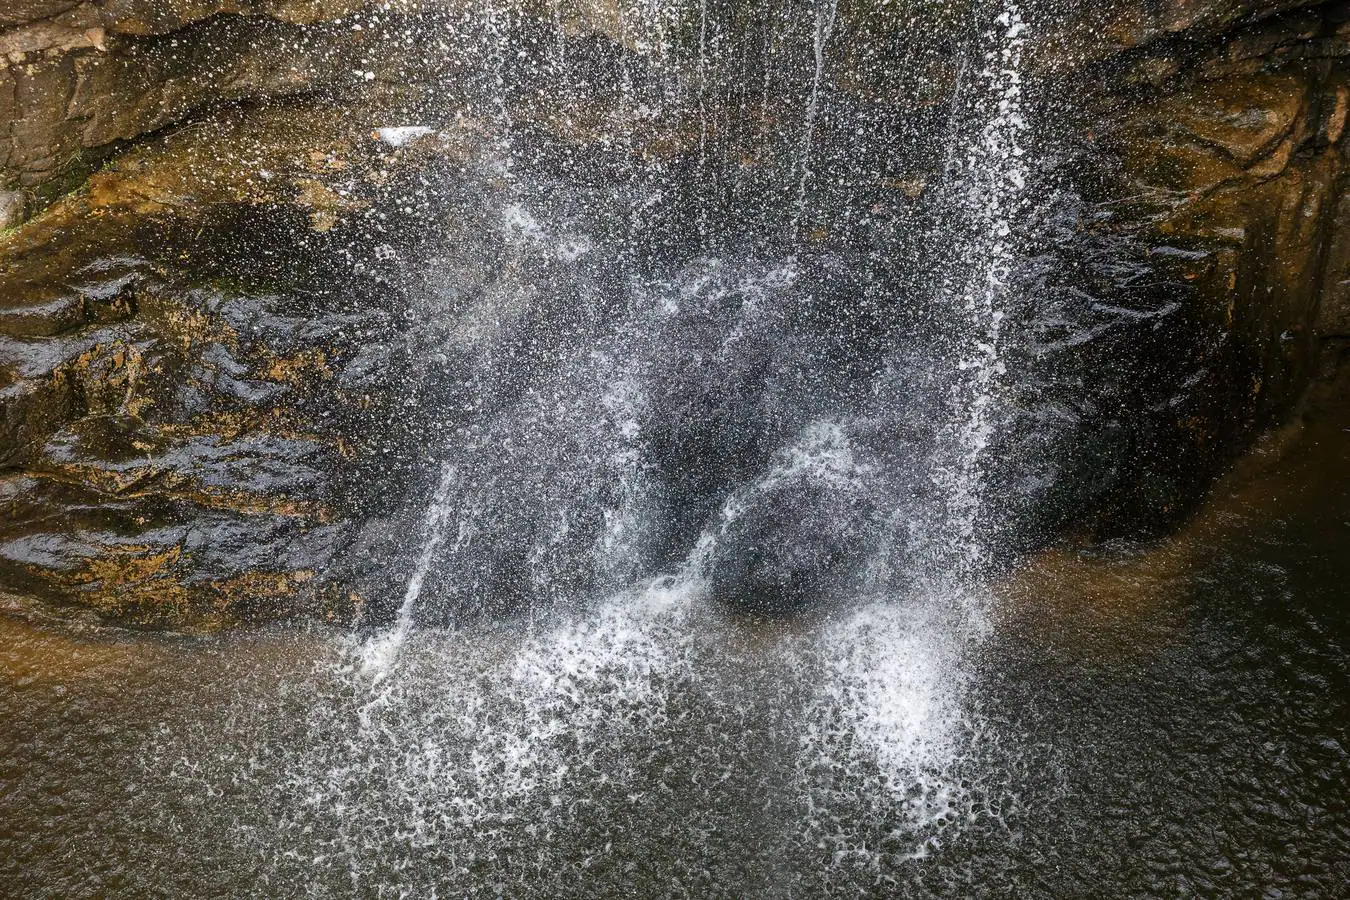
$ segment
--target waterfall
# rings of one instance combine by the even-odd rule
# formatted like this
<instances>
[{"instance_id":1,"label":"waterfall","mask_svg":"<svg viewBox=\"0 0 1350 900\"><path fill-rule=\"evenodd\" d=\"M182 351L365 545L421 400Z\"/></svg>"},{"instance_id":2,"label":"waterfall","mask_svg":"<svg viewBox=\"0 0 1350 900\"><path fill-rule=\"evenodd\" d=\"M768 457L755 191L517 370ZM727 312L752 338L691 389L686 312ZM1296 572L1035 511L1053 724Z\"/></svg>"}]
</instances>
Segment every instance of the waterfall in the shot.
<instances>
[{"instance_id":1,"label":"waterfall","mask_svg":"<svg viewBox=\"0 0 1350 900\"><path fill-rule=\"evenodd\" d=\"M708 0L699 0L699 21L697 71L698 82L697 87L699 131L699 151L697 175L699 186L698 232L700 247L706 249L708 236L708 188L706 183L708 178L708 147L709 135L707 103L708 83Z\"/></svg>"},{"instance_id":2,"label":"waterfall","mask_svg":"<svg viewBox=\"0 0 1350 900\"><path fill-rule=\"evenodd\" d=\"M576 809L546 799L637 792L652 759L684 740L676 723L704 702L717 729L762 701L720 684L718 649L738 640L727 610L808 616L794 637L766 641L761 660L793 694L778 733L783 791L811 811L803 839L864 866L876 863L866 829L887 827L917 857L975 803L965 784L979 730L966 713L970 646L980 632L979 578L988 550L983 528L986 456L997 427L1004 324L1027 173L1020 71L1026 31L1017 5L1008 3L982 40L982 63L963 58L948 118L954 132L934 210L943 220L943 251L918 263L902 294L876 249L800 240L804 223L859 215L836 190L811 191L816 178L843 185L838 166L857 166L820 127L828 89L828 52L840 26L837 1L821 0L797 53L811 62L800 134L790 139L784 182L765 189L736 175L733 204L771 204L772 215L734 207L732 221L759 221L764 234L736 235L722 225L709 183L730 144L712 129L721 65L745 63L717 50L725 36L712 4L687 7L688 47L667 40L682 10L636 7L617 16L620 41L640 56L615 60L619 91L602 140L609 179L540 178L524 147L528 116L512 116L510 21L494 10L485 21L487 96L498 131L482 165L486 188L454 194L453 220L475 216L489 228L441 248L425 281L428 346L453 364L433 413L455 423L444 446L429 448L441 468L431 503L419 502L418 551L391 622L361 646L351 669L363 676L352 744L393 763L390 790L411 802L410 828L434 842L452 820L484 834L529 816L544 841L575 827ZM646 156L638 126L660 120L686 128L686 167ZM561 6L553 5L551 77L584 88L584 46L563 44ZM761 124L771 115L772 22L764 22ZM456 649L459 639L497 647L481 667ZM520 166L498 167L519 120ZM509 637L476 638L491 621ZM904 232L881 231L888 251ZM932 340L936 321L950 341Z\"/></svg>"},{"instance_id":3,"label":"waterfall","mask_svg":"<svg viewBox=\"0 0 1350 900\"><path fill-rule=\"evenodd\" d=\"M1220 320L1227 267L1271 262L1223 243L1163 246L1154 199L1125 216L1109 209L1139 146L1093 160L1034 111L1064 108L1031 59L1073 36L1026 0L480 3L297 3L328 23L210 21L184 28L186 63L217 37L224 71L247 77L299 33L291 87L329 83L321 47L346 47L361 66L350 89L202 112L192 127L117 145L111 170L6 237L4 280L30 296L0 301L0 388L6 457L0 633L0 896L619 897L926 897L1343 893L1350 847L1342 547L1349 490L1320 478L1345 456L1350 425L1312 396L1303 441L1286 428L1255 468L1217 486L1221 501L1157 546L1079 552L1058 536L1131 521L1130 504L1174 507L1202 456L1218 464L1231 437L1208 427L1225 404L1254 416L1276 400L1241 378L1260 330ZM1138 87L1202 131L1236 123L1226 102L1287 79L1345 18L1333 4L1245 29L1235 40L1276 47L1265 70L1241 65L1230 96L1209 77L1233 47L1223 29L1160 83ZM179 101L178 37L126 34L110 47L109 66L149 61ZM81 47L27 56L6 70L25 95L95 59ZM1311 122L1281 146L1318 135L1345 83L1322 62L1300 88ZM168 636L101 625L101 616L151 626L172 612L223 632ZM408 70L365 27L407 18L430 32L399 35ZM48 27L0 12L0 41L46 39ZM1284 175L1304 207L1319 200L1318 165ZM316 620L230 630L253 612L312 614ZM1117 83L1099 99L1113 123L1138 101ZM32 585L76 602L68 609L7 592ZM229 61L257 33L274 49Z\"/></svg>"},{"instance_id":4,"label":"waterfall","mask_svg":"<svg viewBox=\"0 0 1350 900\"><path fill-rule=\"evenodd\" d=\"M885 300L925 304L947 319L947 359L928 357L927 337L886 317L871 296L894 288L864 281L863 259L842 267L828 255L761 263L748 242L741 261L687 256L673 275L649 267L672 248L639 253L640 242L664 239L637 211L692 195L695 248L706 248L709 84L713 65L711 8L700 2L693 59L698 90L686 100L698 133L693 195L679 192L679 168L636 164L632 125L618 122L619 181L579 196L506 173L481 201L500 209L503 230L481 244L444 248L450 284L467 272L495 273L478 293L438 289L427 304L428 316L462 316L464 341L437 352L461 357L463 374L449 394L478 391L461 444L448 446L419 559L396 614L393 634L404 639L430 580L438 592L425 612L561 605L585 606L596 593L671 574L673 561L690 559L697 541L715 533L716 551L703 566L722 595L765 608L794 607L819 594L850 596L878 570L933 574L898 557L938 555L938 568L969 582L988 559L982 527L988 449L998 424L998 392L1006 372L1001 343L1027 172L1021 74L1025 27L1018 4L1007 3L983 38L983 62L967 91L963 58L950 117L964 150L948 168L938 212L948 220L936 296ZM806 216L830 44L840 11L833 0L817 4L810 39L811 78L794 168L796 195L789 219L795 239ZM512 120L504 61L512 52L511 33L494 8L484 21L494 118L509 133ZM663 56L664 9L619 17L623 39ZM829 467L792 468L800 441L824 435L849 477L837 479ZM923 434L933 415L914 378L947 379L939 430ZM467 550L443 548L445 519L471 516L475 542ZM641 69L622 59L619 109L632 118ZM924 500L917 450L929 443L938 507ZM979 121L974 137L962 137L961 108ZM726 509L748 504L749 514L726 520Z\"/></svg>"},{"instance_id":5,"label":"waterfall","mask_svg":"<svg viewBox=\"0 0 1350 900\"><path fill-rule=\"evenodd\" d=\"M1023 112L1021 61L1026 40L1026 27L1017 3L1006 3L986 41L988 45L978 77L977 109L991 112L975 139L966 146L962 164L951 167L954 182L949 189L966 237L955 249L952 265L958 270L948 277L945 287L961 330L956 339L960 377L952 389L951 404L957 412L944 449L950 456L938 473L939 483L947 498L947 519L957 551L957 566L965 575L979 570L988 554L979 530L985 490L984 456L993 436L998 389L1006 373L1001 347L1011 269L1016 260L1016 225L1026 206L1025 189L1028 172L1023 144L1028 128Z\"/></svg>"}]
</instances>

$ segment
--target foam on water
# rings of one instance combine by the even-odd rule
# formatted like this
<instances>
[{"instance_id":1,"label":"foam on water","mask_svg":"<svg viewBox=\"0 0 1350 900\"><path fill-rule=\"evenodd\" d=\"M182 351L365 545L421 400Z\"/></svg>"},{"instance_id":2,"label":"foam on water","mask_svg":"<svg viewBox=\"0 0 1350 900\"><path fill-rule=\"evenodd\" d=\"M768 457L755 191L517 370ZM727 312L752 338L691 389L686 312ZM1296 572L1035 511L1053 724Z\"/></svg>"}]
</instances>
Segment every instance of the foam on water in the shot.
<instances>
[{"instance_id":1,"label":"foam on water","mask_svg":"<svg viewBox=\"0 0 1350 900\"><path fill-rule=\"evenodd\" d=\"M956 819L971 814L961 785L972 750L964 698L963 649L945 617L927 615L922 605L890 602L865 605L817 625L739 643L739 626L707 601L706 585L695 578L668 578L545 623L414 630L376 681L364 670L368 648L354 641L317 667L309 684L292 686L310 700L292 738L242 739L269 719L254 697L230 715L229 732L164 733L146 755L146 766L169 768L178 790L197 791L213 814L235 815L227 841L257 860L261 886L308 884L321 895L338 882L375 895L396 890L491 893L494 884L509 894L540 893L549 871L583 871L624 842L624 855L663 831L679 841L661 851L676 871L697 872L698 835L736 824L757 834L746 862L776 846L800 855L798 877L818 877L811 855L825 851L832 867L873 866L925 852ZM213 797L238 794L259 799L244 805L216 806Z\"/></svg>"},{"instance_id":2,"label":"foam on water","mask_svg":"<svg viewBox=\"0 0 1350 900\"><path fill-rule=\"evenodd\" d=\"M892 597L862 605L823 628L813 649L821 672L805 716L800 764L812 795L812 837L830 847L837 861L876 866L882 856L920 857L939 845L942 831L972 818L969 776L977 749L968 703L970 632L965 626L962 598L940 591L915 602Z\"/></svg>"},{"instance_id":3,"label":"foam on water","mask_svg":"<svg viewBox=\"0 0 1350 900\"><path fill-rule=\"evenodd\" d=\"M493 878L526 876L499 870L505 857L545 860L559 852L579 815L649 789L649 748L669 745L667 708L676 694L688 694L700 649L688 621L703 597L698 583L665 578L631 594L613 597L584 614L503 628L425 629L412 632L371 678L372 643L353 641L317 666L306 691L314 696L296 739L235 746L232 740L260 710L251 706L237 709L230 735L166 733L145 755L147 765L169 764L173 778L212 797L227 789L270 797L234 821L231 838L260 860L261 885L289 883L297 871L308 872L317 893L326 893L334 878L371 893L475 884L484 866ZM419 862L435 861L429 871L413 872Z\"/></svg>"}]
</instances>

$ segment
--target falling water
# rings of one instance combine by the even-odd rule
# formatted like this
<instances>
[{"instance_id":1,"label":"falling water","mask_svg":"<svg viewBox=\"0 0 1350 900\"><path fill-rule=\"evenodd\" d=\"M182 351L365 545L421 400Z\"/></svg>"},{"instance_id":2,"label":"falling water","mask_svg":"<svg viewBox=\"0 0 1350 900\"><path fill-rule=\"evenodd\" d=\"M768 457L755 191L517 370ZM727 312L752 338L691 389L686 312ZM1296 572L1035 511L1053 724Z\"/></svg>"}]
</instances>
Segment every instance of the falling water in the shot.
<instances>
[{"instance_id":1,"label":"falling water","mask_svg":"<svg viewBox=\"0 0 1350 900\"><path fill-rule=\"evenodd\" d=\"M966 706L978 582L983 455L995 426L1003 309L1026 176L1020 77L1023 25L1015 4L999 16L976 96L952 102L972 106L985 122L950 175L945 213L963 235L959 271L914 275L925 293L897 299L890 269L851 249L796 246L803 221L856 213L812 205L811 182L831 158L822 153L828 48L839 24L836 0L817 4L809 47L812 69L800 141L778 193L737 190L737 202L765 207L730 219L763 222L765 234L719 234L707 183L723 152L708 120L724 60L713 6L699 3L691 77L664 73L671 9L637 7L618 18L621 39L644 55L618 64L623 95L602 139L621 182L534 176L511 110L512 18L490 4L482 25L494 136L447 196L454 218L484 223L472 237L438 247L418 282L426 356L456 361L437 384L445 444L426 448L441 469L432 498L409 497L416 529L394 529L389 556L412 555L411 573L387 623L322 665L309 731L329 738L250 761L250 771L295 793L274 827L323 837L319 855L355 885L465 886L487 871L508 894L585 843L579 872L603 857L617 823L641 840L645 821L667 822L673 792L691 829L762 829L764 846L860 872L936 851L945 832L978 815L970 779L982 730ZM693 187L639 142L638 124L693 122ZM552 6L553 79L582 84L584 47L566 46L562 4ZM937 354L918 306L941 311L955 305L959 366ZM749 639L740 613L801 615L780 631ZM255 848L280 884L295 866L263 846ZM762 118L769 119L770 23L766 23ZM669 231L662 218L692 222L687 232ZM779 239L786 224L794 240L785 258Z\"/></svg>"},{"instance_id":2,"label":"falling water","mask_svg":"<svg viewBox=\"0 0 1350 900\"><path fill-rule=\"evenodd\" d=\"M1023 115L1021 61L1027 36L1019 5L1008 2L996 20L979 78L981 108L993 111L976 140L968 145L952 191L965 222L967 240L954 253L955 272L947 282L963 332L958 337L960 378L953 388L952 407L959 412L953 426L953 459L940 470L939 479L948 499L948 522L959 551L957 563L967 574L979 570L987 552L977 532L983 507L984 455L993 434L999 382L1007 373L1000 350L1011 271L1015 263L1018 218L1025 210L1024 191L1028 175L1023 143L1028 127Z\"/></svg>"},{"instance_id":3,"label":"falling water","mask_svg":"<svg viewBox=\"0 0 1350 900\"><path fill-rule=\"evenodd\" d=\"M426 513L424 542L414 568L408 579L394 625L367 641L362 650L364 671L380 677L387 673L413 628L415 607L428 574L444 542L446 523L452 512L449 501L456 474L453 466L446 466Z\"/></svg>"},{"instance_id":4,"label":"falling water","mask_svg":"<svg viewBox=\"0 0 1350 900\"><path fill-rule=\"evenodd\" d=\"M660 642L678 638L678 620L713 596L742 594L753 606L767 592L790 591L770 604L813 603L812 590L856 595L865 605L818 636L826 660L807 716L810 751L826 758L853 755L891 786L881 795L903 797L958 740L948 727L959 706L962 646L971 621L947 613L967 608L983 551L977 533L982 491L982 457L995 424L992 408L1003 367L999 351L1004 299L1025 178L1020 70L1025 28L1016 4L997 17L974 98L953 98L987 117L958 165L948 166L953 215L966 240L957 250L962 268L946 277L960 323L958 367L949 391L954 414L939 448L935 478L945 499L943 528L954 532L955 583L890 558L905 551L893 540L868 543L867 509L895 524L927 521L921 511L886 499L904 492L891 472L897 465L855 429L873 413L836 411L833 418L802 408L797 433L770 455L762 472L705 506L711 517L673 570L651 567L668 552L654 533L663 507L651 443L667 425L672 374L709 351L734 373L744 353L782 342L796 326L779 311L814 302L797 264L726 279L724 262L696 259L682 276L641 286L631 300L586 315L581 331L553 350L539 375L516 370L513 357L484 356L483 383L526 376L526 397L555 397L551 402L519 404L447 463L427 514L423 544L393 625L366 649L385 671L413 631L420 603L445 604L447 595L470 598L504 580L567 611L558 627L573 635L594 604L644 632L655 609L664 623L649 641L625 646L633 653L658 654ZM634 230L630 220L617 247L548 216L524 185L513 186L503 201L510 266L525 278L560 246L584 247L587 258L629 259ZM806 104L790 227L795 238L807 209L812 158L837 4L817 7L811 45L814 72ZM708 139L709 9L699 5L695 94L700 182L710 161ZM778 534L779 551L761 545L778 506L801 501L801 495L820 498L823 531ZM500 21L490 19L492 86L502 128L510 128L501 62L506 50ZM895 577L869 582L856 574L890 569L919 579L921 600L897 601ZM912 364L899 359L870 390L881 403L897 387L893 377ZM954 801L940 778L922 796L925 811ZM679 598L656 607L633 598L653 596L643 584L664 584L662 596ZM589 271L580 254L563 253L577 279ZM448 522L475 539L445 546ZM697 230L706 234L706 191L699 187ZM624 17L619 25L628 38L651 26ZM687 329L710 318L717 330L705 337ZM624 64L624 109L630 112L631 70ZM811 367L820 365L811 336L802 346ZM514 551L527 516L532 542ZM595 331L607 317L623 324ZM932 533L909 538L931 544ZM566 449L579 436L583 449Z\"/></svg>"},{"instance_id":5,"label":"falling water","mask_svg":"<svg viewBox=\"0 0 1350 900\"><path fill-rule=\"evenodd\" d=\"M816 9L813 47L814 71L806 108L801 142L796 204L791 225L791 236L794 243L798 240L801 221L806 211L808 186L812 176L811 157L826 68L826 48L834 29L838 10L838 0L828 0L828 5Z\"/></svg>"},{"instance_id":6,"label":"falling water","mask_svg":"<svg viewBox=\"0 0 1350 900\"><path fill-rule=\"evenodd\" d=\"M698 228L700 247L706 249L708 233L708 206L706 182L708 178L708 155L709 129L707 104L708 84L708 39L709 14L707 0L700 0L699 17L697 73L698 77L697 94L699 130L699 151L697 177L700 185L699 195Z\"/></svg>"}]
</instances>

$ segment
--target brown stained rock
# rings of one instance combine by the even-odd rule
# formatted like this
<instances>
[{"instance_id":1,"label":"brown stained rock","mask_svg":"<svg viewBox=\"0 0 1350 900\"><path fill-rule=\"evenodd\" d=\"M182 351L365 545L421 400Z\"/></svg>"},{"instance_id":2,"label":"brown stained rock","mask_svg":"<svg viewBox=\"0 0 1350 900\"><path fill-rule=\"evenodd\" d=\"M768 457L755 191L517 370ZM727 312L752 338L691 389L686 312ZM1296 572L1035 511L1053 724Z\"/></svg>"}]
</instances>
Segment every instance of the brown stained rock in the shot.
<instances>
[{"instance_id":1,"label":"brown stained rock","mask_svg":"<svg viewBox=\"0 0 1350 900\"><path fill-rule=\"evenodd\" d=\"M444 48L433 57L415 51L400 28L401 17L436 16L466 4L459 0L96 0L75 4L32 4L11 14L8 21L23 26L5 30L6 19L0 18L0 189L22 187L34 195L29 214L78 184L101 160L127 143L228 104L323 92L372 90L373 73L353 74L352 59L381 59L378 69L403 93L415 93L422 72L456 70L464 48ZM585 5L569 13L569 27L592 33L609 28L610 14ZM363 28L352 27L342 18L375 7ZM331 217L317 210L315 223L326 228Z\"/></svg>"},{"instance_id":2,"label":"brown stained rock","mask_svg":"<svg viewBox=\"0 0 1350 900\"><path fill-rule=\"evenodd\" d=\"M26 205L25 195L19 191L0 191L0 232L15 228L23 222Z\"/></svg>"},{"instance_id":3,"label":"brown stained rock","mask_svg":"<svg viewBox=\"0 0 1350 900\"><path fill-rule=\"evenodd\" d=\"M1331 228L1332 234L1327 251L1319 294L1319 305L1314 323L1316 332L1325 339L1332 341L1350 338L1350 193L1343 193L1331 214Z\"/></svg>"},{"instance_id":4,"label":"brown stained rock","mask_svg":"<svg viewBox=\"0 0 1350 900\"><path fill-rule=\"evenodd\" d=\"M333 228L361 234L351 220L424 167L474 151L477 130L396 150L369 138L381 113L311 103L228 112L140 146L27 224L0 239L0 432L0 583L37 597L86 607L120 621L158 627L209 628L296 614L350 620L350 594L322 574L372 502L364 467L388 468L373 453L396 392L380 380L399 381L401 371L364 362L359 334L390 317L374 307L384 293L345 311L309 307L290 311L288 290L215 284L208 272L255 272L249 241L324 239L306 219L322 207ZM299 265L295 249L278 257L283 275ZM219 268L231 253L244 264Z\"/></svg>"},{"instance_id":5,"label":"brown stained rock","mask_svg":"<svg viewBox=\"0 0 1350 900\"><path fill-rule=\"evenodd\" d=\"M359 201L343 197L332 188L318 179L304 178L296 182L299 192L295 202L299 205L311 210L310 220L315 231L326 232L332 229L343 213L364 208L365 204Z\"/></svg>"},{"instance_id":6,"label":"brown stained rock","mask_svg":"<svg viewBox=\"0 0 1350 900\"><path fill-rule=\"evenodd\" d=\"M1331 199L1341 166L1339 155L1325 154L1312 160L1293 167L1279 179L1263 186L1257 194L1259 231L1247 255L1250 275L1246 284L1250 307L1240 320L1249 323L1248 338L1258 350L1263 363L1261 377L1265 389L1272 395L1266 400L1272 412L1288 407L1309 376L1314 360L1313 327L1319 295L1323 260L1332 227L1331 216L1323 213Z\"/></svg>"},{"instance_id":7,"label":"brown stained rock","mask_svg":"<svg viewBox=\"0 0 1350 900\"><path fill-rule=\"evenodd\" d=\"M291 24L308 24L335 19L372 5L372 0L8 0L0 14L0 28L30 29L51 26L74 30L98 27L122 33L139 35L162 34L179 30L198 21L218 15L268 16Z\"/></svg>"},{"instance_id":8,"label":"brown stained rock","mask_svg":"<svg viewBox=\"0 0 1350 900\"><path fill-rule=\"evenodd\" d=\"M1204 42L1247 25L1263 23L1281 15L1297 14L1298 10L1319 5L1323 0L1169 0L1162 2L1147 0L1110 0L1098 3L1065 4L1052 0L1026 0L1026 5L1036 20L1046 24L1043 33L1034 36L1030 55L1039 68L1067 71L1127 53L1136 52L1176 38L1185 38L1195 42Z\"/></svg>"},{"instance_id":9,"label":"brown stained rock","mask_svg":"<svg viewBox=\"0 0 1350 900\"><path fill-rule=\"evenodd\" d=\"M28 27L0 34L0 57L18 63L27 59L29 54L45 54L52 51L61 52L91 47L106 51L106 30L101 27L72 27L49 22L45 22Z\"/></svg>"},{"instance_id":10,"label":"brown stained rock","mask_svg":"<svg viewBox=\"0 0 1350 900\"><path fill-rule=\"evenodd\" d=\"M1186 487L1217 472L1292 409L1301 393L1323 371L1323 349L1350 321L1343 311L1350 300L1349 222L1342 199L1347 185L1345 134L1350 111L1350 44L1343 26L1345 4L1316 6L1265 19L1211 41L1193 29L1175 40L1157 38L1153 47L1097 71L1122 79L1088 95L1101 100L1101 113L1089 118L1091 164L1110 174L1104 195L1122 211L1112 220L1147 246L1151 271L1165 297L1183 284L1185 315L1210 337L1192 359L1169 348L1158 366L1192 367L1168 439L1141 468L1161 473L1164 489L1150 496L1146 478L1135 479L1106 512L1104 520L1136 521L1139 511L1176 503ZM1177 508L1183 514L1191 507L1183 500Z\"/></svg>"},{"instance_id":11,"label":"brown stained rock","mask_svg":"<svg viewBox=\"0 0 1350 900\"><path fill-rule=\"evenodd\" d=\"M160 38L156 27L141 28L148 37L122 37L109 44L102 26L63 28L44 26L46 32L0 33L0 181L31 188L48 182L69 170L77 155L149 134L204 109L237 101L282 97L343 82L342 46L356 40L349 30L288 24L270 19L235 17L209 19L188 15L184 30ZM42 52L33 52L37 44L20 40L25 37L51 45ZM289 17L307 22L307 14Z\"/></svg>"},{"instance_id":12,"label":"brown stained rock","mask_svg":"<svg viewBox=\"0 0 1350 900\"><path fill-rule=\"evenodd\" d=\"M361 120L350 121L340 108L314 104L306 107L280 106L245 112L231 112L149 145L108 170L94 174L80 193L70 196L42 216L0 242L0 278L7 260L28 256L24 269L30 272L37 268L30 257L33 253L59 257L63 248L79 242L72 230L90 217L131 224L148 220L180 222L210 217L212 209L224 205L312 205L319 200L331 212L348 212L365 206L359 201L342 197L322 179L349 179L347 171L356 161L366 170L375 171L372 142L365 138ZM298 163L297 147L318 156L320 162ZM109 238L117 229L111 221L99 230Z\"/></svg>"},{"instance_id":13,"label":"brown stained rock","mask_svg":"<svg viewBox=\"0 0 1350 900\"><path fill-rule=\"evenodd\" d=\"M1177 204L1158 226L1158 241L1210 248L1218 263L1214 272L1200 283L1203 299L1214 319L1243 349L1254 391L1260 401L1253 409L1252 427L1287 408L1310 375L1316 353L1313 323L1322 289L1324 258L1334 227L1332 209L1342 168L1340 152L1325 152L1308 158L1294 159L1292 136L1273 153L1246 170L1233 170L1228 163L1214 167L1224 175L1201 184L1202 189Z\"/></svg>"},{"instance_id":14,"label":"brown stained rock","mask_svg":"<svg viewBox=\"0 0 1350 900\"><path fill-rule=\"evenodd\" d=\"M1280 143L1290 138L1298 139L1294 132L1304 124L1309 87L1305 79L1294 73L1260 73L1249 77L1216 83L1206 82L1193 91L1169 99L1160 111L1160 117L1171 122L1176 135L1221 152L1239 166L1246 168L1272 153Z\"/></svg>"},{"instance_id":15,"label":"brown stained rock","mask_svg":"<svg viewBox=\"0 0 1350 900\"><path fill-rule=\"evenodd\" d=\"M81 5L81 0L8 0L0 9L0 27L10 27L28 24L53 17Z\"/></svg>"},{"instance_id":16,"label":"brown stained rock","mask_svg":"<svg viewBox=\"0 0 1350 900\"><path fill-rule=\"evenodd\" d=\"M1134 178L1147 186L1199 196L1230 182L1253 182L1280 174L1317 124L1309 119L1309 96L1312 89L1306 78L1296 73L1257 73L1214 82L1206 81L1170 94L1155 103L1142 104L1126 114L1123 132L1117 137Z\"/></svg>"},{"instance_id":17,"label":"brown stained rock","mask_svg":"<svg viewBox=\"0 0 1350 900\"><path fill-rule=\"evenodd\" d=\"M1317 44L1331 29L1322 9L1274 17L1225 41L1155 92L1145 91L1129 99L1117 113L1120 125L1113 137L1135 190L1169 198L1157 225L1159 239L1232 252L1236 261L1204 286L1212 305L1253 348L1254 358L1265 359L1259 381L1286 398L1309 369L1308 358L1315 353L1313 320L1323 291L1335 288L1340 224L1337 212L1343 171L1341 146L1350 109L1350 77L1339 64L1290 58L1292 48L1312 47L1322 54L1328 49ZM1256 66L1233 66L1255 60Z\"/></svg>"},{"instance_id":18,"label":"brown stained rock","mask_svg":"<svg viewBox=\"0 0 1350 900\"><path fill-rule=\"evenodd\" d=\"M190 605L184 587L173 571L182 558L181 547L171 546L163 549L143 544L108 544L100 547L101 552L91 557L83 568L68 576L68 584L80 588L83 602L103 614L134 621L145 616L147 609L159 617L179 619L189 613Z\"/></svg>"},{"instance_id":19,"label":"brown stained rock","mask_svg":"<svg viewBox=\"0 0 1350 900\"><path fill-rule=\"evenodd\" d=\"M44 297L29 296L13 297L0 304L0 333L14 337L49 337L71 330L85 323L83 306L78 296L62 295Z\"/></svg>"},{"instance_id":20,"label":"brown stained rock","mask_svg":"<svg viewBox=\"0 0 1350 900\"><path fill-rule=\"evenodd\" d=\"M82 605L109 619L130 625L181 630L214 631L255 621L288 617L301 613L331 621L351 622L358 611L344 593L315 583L313 570L304 568L282 571L252 570L231 577L202 581L193 577L192 553L181 543L156 544L127 541L90 544L88 560L61 574L59 581Z\"/></svg>"},{"instance_id":21,"label":"brown stained rock","mask_svg":"<svg viewBox=\"0 0 1350 900\"><path fill-rule=\"evenodd\" d=\"M1324 105L1324 113L1318 136L1319 141L1329 144L1335 144L1342 138L1350 111L1350 86L1341 75L1332 84L1330 102Z\"/></svg>"},{"instance_id":22,"label":"brown stained rock","mask_svg":"<svg viewBox=\"0 0 1350 900\"><path fill-rule=\"evenodd\" d=\"M77 124L66 119L66 112L75 84L75 61L71 56L55 59L41 59L9 69L14 82L14 118L9 124L9 166L17 173L10 178L11 182L32 183L31 173L50 173L66 163L69 157L80 149Z\"/></svg>"}]
</instances>

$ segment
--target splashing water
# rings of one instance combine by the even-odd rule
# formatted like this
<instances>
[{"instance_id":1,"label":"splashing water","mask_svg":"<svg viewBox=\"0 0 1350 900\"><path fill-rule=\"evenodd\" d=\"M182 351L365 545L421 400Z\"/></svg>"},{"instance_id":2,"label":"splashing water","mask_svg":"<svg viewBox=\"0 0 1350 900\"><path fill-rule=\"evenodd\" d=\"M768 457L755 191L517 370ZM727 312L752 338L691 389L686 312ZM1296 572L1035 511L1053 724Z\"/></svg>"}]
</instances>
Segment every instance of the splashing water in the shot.
<instances>
[{"instance_id":1,"label":"splashing water","mask_svg":"<svg viewBox=\"0 0 1350 900\"><path fill-rule=\"evenodd\" d=\"M736 245L715 231L712 179L730 140L714 126L724 33L709 3L693 11L692 75L678 69L680 8L653 5L623 11L616 25L624 43L676 70L653 88L636 58L619 60L620 118L600 119L598 143L623 150L620 185L535 178L522 136L537 123L511 109L512 14L489 3L483 27L493 136L478 164L487 186L464 192L483 229L468 243L440 248L424 279L427 353L455 361L440 386L446 446L429 448L441 470L430 504L419 502L418 551L390 623L318 667L306 741L249 761L244 778L284 785L285 800L259 831L235 830L277 885L298 882L316 866L356 889L456 890L489 883L499 895L538 889L540 873L601 866L613 840L713 840L720 829L751 830L773 852L862 868L937 851L943 833L977 814L965 784L978 749L966 695L973 649L981 638L983 458L995 427L1004 305L1026 178L1020 67L1025 27L1014 3L998 17L972 104L986 119L946 186L962 241L932 306L957 308L958 365L943 367L910 297L897 299L882 254L800 246L826 135L827 53L841 25L836 0L815 4L803 127L781 191L766 202L737 177L738 202L766 204L772 226ZM681 170L638 141L634 120L689 117L694 188L677 183ZM570 42L564 3L549 7L550 77L574 86L586 46ZM201 780L207 790L237 763L199 747L178 776ZM279 831L319 845L308 863L280 854L265 837ZM736 620L767 611L806 614L763 635ZM680 238L699 253L680 254L657 214L689 223ZM763 119L769 119L770 24L765 24ZM657 109L659 98L683 97L680 110Z\"/></svg>"},{"instance_id":2,"label":"splashing water","mask_svg":"<svg viewBox=\"0 0 1350 900\"><path fill-rule=\"evenodd\" d=\"M969 599L932 590L929 604L909 604L881 601L865 605L826 627L815 650L824 669L815 689L803 731L801 764L812 800L814 837L830 846L837 860L872 866L887 852L905 857L921 857L937 846L940 832L970 817L973 800L968 791L970 770L976 765L965 696L969 675L966 655L974 634L960 612ZM886 822L893 834L906 835L894 848L869 847L868 831L859 822ZM859 816L859 802L867 808L867 816Z\"/></svg>"}]
</instances>

